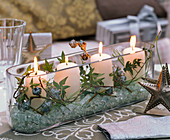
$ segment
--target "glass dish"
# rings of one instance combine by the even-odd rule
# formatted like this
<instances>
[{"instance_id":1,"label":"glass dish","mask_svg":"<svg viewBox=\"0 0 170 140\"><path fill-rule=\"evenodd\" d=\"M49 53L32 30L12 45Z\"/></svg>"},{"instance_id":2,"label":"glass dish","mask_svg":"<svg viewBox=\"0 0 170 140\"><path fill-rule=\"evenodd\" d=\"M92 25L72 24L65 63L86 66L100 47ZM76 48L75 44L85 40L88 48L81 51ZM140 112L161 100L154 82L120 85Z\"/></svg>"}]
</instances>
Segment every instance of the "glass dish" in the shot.
<instances>
[{"instance_id":1,"label":"glass dish","mask_svg":"<svg viewBox=\"0 0 170 140\"><path fill-rule=\"evenodd\" d=\"M97 113L135 103L147 99L148 94L137 82L141 80L140 77L153 77L153 62L154 46L148 43L138 42L135 46L143 49L134 53L138 56L143 53L145 61L139 60L133 61L133 64L139 65L136 62L140 62L141 69L135 74L135 70L132 71L134 75L128 80L125 78L128 77L127 71L123 71L126 65L122 66L122 58L127 59L132 58L132 54L123 54L124 50L129 47L129 42L117 44L103 47L102 59L98 60L94 60L95 55L98 54L98 49L94 49L87 51L92 57L86 60L82 60L83 51L82 51L67 55L72 62L60 63L58 59L59 57L52 58L45 61L39 61L38 63L41 69L44 68L49 71L54 70L53 72L34 72L28 76L29 71L34 67L33 63L24 64L11 67L7 69L8 99L7 100L8 108L7 113L8 121L13 130L25 133L34 133L42 131L82 118L97 114ZM95 70L100 67L100 72ZM144 70L144 74L139 72ZM109 55L111 57L103 57ZM108 73L109 69L112 71ZM110 76L106 75L107 72ZM94 61L91 62L92 58ZM39 73L38 76L35 75Z\"/></svg>"}]
</instances>

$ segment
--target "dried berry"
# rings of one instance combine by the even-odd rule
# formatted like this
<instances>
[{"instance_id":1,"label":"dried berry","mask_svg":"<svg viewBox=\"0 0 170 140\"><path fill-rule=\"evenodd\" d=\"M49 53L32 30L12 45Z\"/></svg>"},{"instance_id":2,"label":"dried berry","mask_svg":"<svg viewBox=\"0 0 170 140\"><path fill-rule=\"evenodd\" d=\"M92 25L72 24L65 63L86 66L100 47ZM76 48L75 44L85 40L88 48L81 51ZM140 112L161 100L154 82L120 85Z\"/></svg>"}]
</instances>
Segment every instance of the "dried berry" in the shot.
<instances>
[{"instance_id":1,"label":"dried berry","mask_svg":"<svg viewBox=\"0 0 170 140\"><path fill-rule=\"evenodd\" d=\"M32 89L32 93L35 95L40 95L41 93L41 88L37 87L36 87Z\"/></svg>"},{"instance_id":2,"label":"dried berry","mask_svg":"<svg viewBox=\"0 0 170 140\"><path fill-rule=\"evenodd\" d=\"M21 106L22 108L26 110L30 109L31 102L30 98L28 101L22 103Z\"/></svg>"},{"instance_id":3,"label":"dried berry","mask_svg":"<svg viewBox=\"0 0 170 140\"><path fill-rule=\"evenodd\" d=\"M87 55L83 53L83 55L81 56L83 60L87 60L88 58L88 56Z\"/></svg>"},{"instance_id":4,"label":"dried berry","mask_svg":"<svg viewBox=\"0 0 170 140\"><path fill-rule=\"evenodd\" d=\"M41 108L42 106L41 112L46 113L50 111L52 106L52 101L51 100L47 100L42 104Z\"/></svg>"},{"instance_id":5,"label":"dried berry","mask_svg":"<svg viewBox=\"0 0 170 140\"><path fill-rule=\"evenodd\" d=\"M106 93L111 94L113 94L113 89L114 88L110 87L106 90Z\"/></svg>"},{"instance_id":6,"label":"dried berry","mask_svg":"<svg viewBox=\"0 0 170 140\"><path fill-rule=\"evenodd\" d=\"M73 39L73 40L70 41L69 44L71 47L72 48L76 48L78 44L78 42L77 41Z\"/></svg>"},{"instance_id":7,"label":"dried berry","mask_svg":"<svg viewBox=\"0 0 170 140\"><path fill-rule=\"evenodd\" d=\"M61 93L58 89L54 88L51 88L49 92L57 99L60 99L60 95Z\"/></svg>"},{"instance_id":8,"label":"dried berry","mask_svg":"<svg viewBox=\"0 0 170 140\"><path fill-rule=\"evenodd\" d=\"M125 82L126 81L126 77L124 72L120 67L116 66L114 66L113 69L113 74L114 86L119 86Z\"/></svg>"}]
</instances>

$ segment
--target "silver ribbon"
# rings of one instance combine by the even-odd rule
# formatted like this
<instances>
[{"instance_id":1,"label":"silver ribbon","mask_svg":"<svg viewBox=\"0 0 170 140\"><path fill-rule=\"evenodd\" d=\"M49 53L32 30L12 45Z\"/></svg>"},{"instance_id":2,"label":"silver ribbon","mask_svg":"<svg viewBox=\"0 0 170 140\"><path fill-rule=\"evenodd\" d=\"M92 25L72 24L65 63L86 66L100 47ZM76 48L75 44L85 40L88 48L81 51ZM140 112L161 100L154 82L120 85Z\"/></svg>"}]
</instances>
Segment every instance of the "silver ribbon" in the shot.
<instances>
[{"instance_id":1,"label":"silver ribbon","mask_svg":"<svg viewBox=\"0 0 170 140\"><path fill-rule=\"evenodd\" d=\"M140 35L140 31L139 26L140 21L146 21L151 22L155 24L156 24L157 30L157 32L160 32L161 28L160 24L158 23L158 19L155 13L154 12L154 8L150 6L146 5L140 10L140 11L138 15L136 16L134 16L128 15L127 18L128 19L130 23L129 24L130 30L130 34L132 35L136 35L137 39L137 41L141 41ZM150 29L146 28L148 29L144 30L143 42L144 41L151 40L152 38L150 31Z\"/></svg>"}]
</instances>

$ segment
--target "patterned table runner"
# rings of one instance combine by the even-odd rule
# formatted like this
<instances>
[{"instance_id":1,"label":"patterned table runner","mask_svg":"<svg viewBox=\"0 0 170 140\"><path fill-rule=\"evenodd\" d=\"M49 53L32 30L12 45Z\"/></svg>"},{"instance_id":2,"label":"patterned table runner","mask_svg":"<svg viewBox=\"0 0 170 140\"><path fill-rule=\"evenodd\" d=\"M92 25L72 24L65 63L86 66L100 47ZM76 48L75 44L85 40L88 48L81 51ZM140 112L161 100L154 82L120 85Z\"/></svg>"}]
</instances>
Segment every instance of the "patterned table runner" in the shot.
<instances>
[{"instance_id":1,"label":"patterned table runner","mask_svg":"<svg viewBox=\"0 0 170 140\"><path fill-rule=\"evenodd\" d=\"M97 124L101 124L114 122L123 121L136 116L140 116L139 115L132 111L135 110L143 110L146 105L146 101L133 105L124 107L120 109L113 110L103 113L101 113L95 116L77 121L59 127L54 129L35 134L23 134L18 132L12 131L11 130L5 133L2 133L10 129L6 121L5 117L5 113L0 113L0 131L1 135L0 136L0 140L35 140L33 139L40 140L54 140L52 139L61 140L67 140L65 139L74 140L82 140L89 139L98 140L102 140L107 139L97 127ZM158 107L160 108L153 110L156 112L165 109Z\"/></svg>"}]
</instances>

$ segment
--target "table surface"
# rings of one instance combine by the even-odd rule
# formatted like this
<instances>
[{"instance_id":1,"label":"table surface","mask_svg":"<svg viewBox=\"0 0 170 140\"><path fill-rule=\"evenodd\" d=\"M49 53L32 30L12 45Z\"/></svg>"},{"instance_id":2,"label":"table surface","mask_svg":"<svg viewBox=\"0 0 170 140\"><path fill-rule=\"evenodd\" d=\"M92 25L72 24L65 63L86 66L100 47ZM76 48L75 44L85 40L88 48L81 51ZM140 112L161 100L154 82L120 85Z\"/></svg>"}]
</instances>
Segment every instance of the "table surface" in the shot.
<instances>
[{"instance_id":1,"label":"table surface","mask_svg":"<svg viewBox=\"0 0 170 140\"><path fill-rule=\"evenodd\" d=\"M128 106L118 109L105 112L106 113L101 113L95 116L84 119L67 124L50 130L35 134L24 134L13 131L10 130L10 128L7 123L5 116L5 112L1 112L0 115L0 140L31 140L38 139L45 140L52 140L54 139L59 140L63 140L67 139L72 140L83 140L88 139L99 140L103 140L107 138L102 134L102 132L98 130L97 125L98 124L108 123L126 120L133 117L140 115L140 114L135 113L134 109L135 110L143 110L146 105L148 101L144 101L137 104L132 105ZM166 113L167 111L163 106L159 106L156 108L150 113L157 113L161 111Z\"/></svg>"},{"instance_id":2,"label":"table surface","mask_svg":"<svg viewBox=\"0 0 170 140\"><path fill-rule=\"evenodd\" d=\"M99 140L103 140L107 138L98 130L97 125L98 124L121 121L126 120L133 117L140 115L136 113L133 111L136 109L144 109L146 105L147 101L142 102L140 103L114 110L99 114L95 116L77 121L73 122L69 124L58 127L51 130L40 133L34 134L24 134L13 131L11 131L6 119L5 112L1 112L5 110L5 94L4 89L0 89L1 93L0 98L0 140L33 140L35 139L40 140L38 139L45 140L54 140L52 139L60 140L58 139L63 140L67 139L72 140L83 140L88 139ZM52 55L60 54L63 49L63 43L61 43L56 45L52 47L53 53ZM158 40L158 44L160 44L159 49L162 50L166 50L166 52L170 52L165 49L162 49L161 46L163 47L165 46L169 46L170 42L164 39L160 42ZM168 60L170 61L170 59L167 59L167 55L164 52L160 51L161 59L165 58L166 62L170 63ZM166 111L160 106L154 110L154 113L159 112L160 112L160 110ZM87 46L87 50L92 48L90 46L96 47L98 43L94 44L93 42L89 42L92 43L91 45ZM71 50L69 50L65 53L70 53ZM79 48L78 47L75 51L79 50ZM166 42L162 44L162 41ZM168 43L168 45L164 44Z\"/></svg>"}]
</instances>

